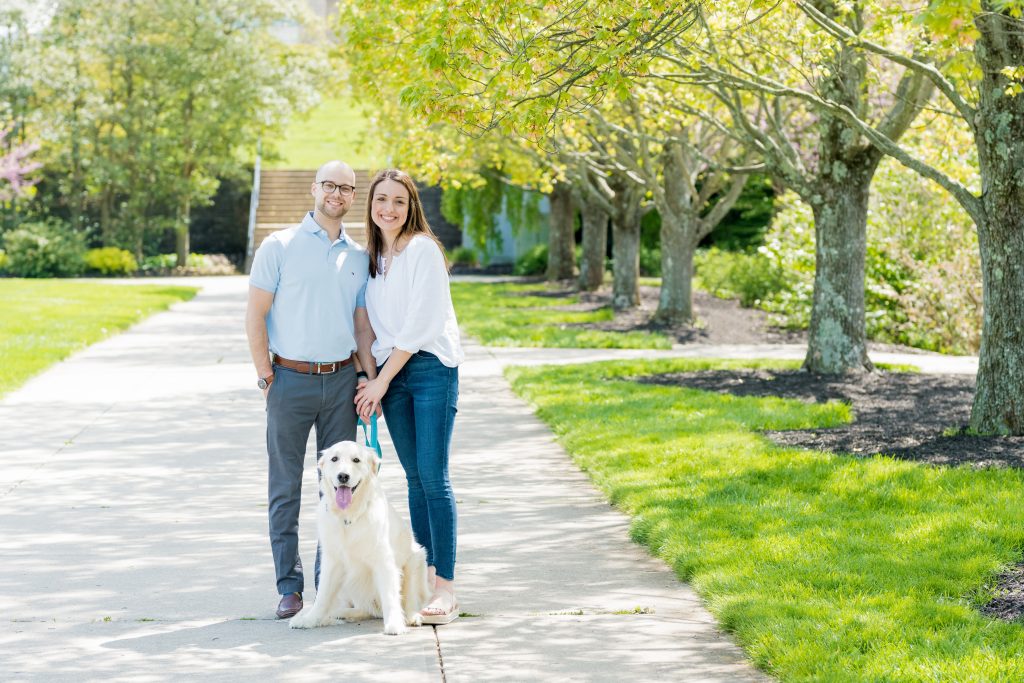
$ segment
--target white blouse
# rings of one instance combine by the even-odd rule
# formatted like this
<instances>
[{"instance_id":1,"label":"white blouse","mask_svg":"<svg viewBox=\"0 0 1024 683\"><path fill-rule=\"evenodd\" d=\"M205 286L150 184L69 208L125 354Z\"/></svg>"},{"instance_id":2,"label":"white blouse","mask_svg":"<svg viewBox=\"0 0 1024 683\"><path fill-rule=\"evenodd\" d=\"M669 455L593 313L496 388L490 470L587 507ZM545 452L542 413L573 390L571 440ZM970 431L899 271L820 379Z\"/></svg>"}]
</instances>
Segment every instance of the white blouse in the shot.
<instances>
[{"instance_id":1,"label":"white blouse","mask_svg":"<svg viewBox=\"0 0 1024 683\"><path fill-rule=\"evenodd\" d=\"M366 304L369 317L376 339L371 347L378 366L384 364L394 348L413 353L425 351L436 355L443 364L449 367L457 367L464 359L458 327L449 286L449 278L440 249L430 237L419 235L413 237L402 251L393 257L386 276L378 272L377 276L368 280L366 291Z\"/></svg>"}]
</instances>

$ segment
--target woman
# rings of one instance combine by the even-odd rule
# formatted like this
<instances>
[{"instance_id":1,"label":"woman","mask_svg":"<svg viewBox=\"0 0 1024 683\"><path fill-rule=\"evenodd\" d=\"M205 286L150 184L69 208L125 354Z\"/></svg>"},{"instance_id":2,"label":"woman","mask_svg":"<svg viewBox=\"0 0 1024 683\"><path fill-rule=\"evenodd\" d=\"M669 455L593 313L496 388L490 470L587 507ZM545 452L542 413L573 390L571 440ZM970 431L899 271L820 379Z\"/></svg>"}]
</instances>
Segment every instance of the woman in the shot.
<instances>
[{"instance_id":1,"label":"woman","mask_svg":"<svg viewBox=\"0 0 1024 683\"><path fill-rule=\"evenodd\" d=\"M453 578L456 553L456 507L447 469L458 391L458 366L464 358L449 288L448 265L442 246L425 219L416 187L409 176L398 169L379 171L370 184L367 221L370 278L366 290L367 311L376 337L372 349L378 368L377 377L361 387L356 397L357 411L365 417L381 406L408 483L411 524L417 541L426 548L433 597L422 612L425 624L445 624L459 615Z\"/></svg>"}]
</instances>

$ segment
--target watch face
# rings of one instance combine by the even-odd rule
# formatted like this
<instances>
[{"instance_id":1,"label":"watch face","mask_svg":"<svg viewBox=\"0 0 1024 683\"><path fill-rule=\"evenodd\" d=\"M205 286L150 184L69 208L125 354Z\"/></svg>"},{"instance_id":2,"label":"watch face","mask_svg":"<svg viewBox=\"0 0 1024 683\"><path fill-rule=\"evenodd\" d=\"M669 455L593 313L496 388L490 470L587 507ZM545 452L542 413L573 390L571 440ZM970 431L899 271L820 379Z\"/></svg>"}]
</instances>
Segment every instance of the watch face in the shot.
<instances>
[{"instance_id":1,"label":"watch face","mask_svg":"<svg viewBox=\"0 0 1024 683\"><path fill-rule=\"evenodd\" d=\"M258 387L259 388L265 390L269 385L265 378L260 378L257 383Z\"/></svg>"}]
</instances>

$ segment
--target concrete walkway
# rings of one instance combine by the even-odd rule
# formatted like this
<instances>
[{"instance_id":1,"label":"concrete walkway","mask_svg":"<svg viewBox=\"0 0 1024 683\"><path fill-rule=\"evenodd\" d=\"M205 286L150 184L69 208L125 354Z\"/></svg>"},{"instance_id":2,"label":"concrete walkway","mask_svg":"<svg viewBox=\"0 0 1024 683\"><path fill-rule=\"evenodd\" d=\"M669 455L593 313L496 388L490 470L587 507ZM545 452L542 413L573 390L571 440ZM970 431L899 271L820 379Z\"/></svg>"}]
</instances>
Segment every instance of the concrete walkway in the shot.
<instances>
[{"instance_id":1,"label":"concrete walkway","mask_svg":"<svg viewBox=\"0 0 1024 683\"><path fill-rule=\"evenodd\" d=\"M511 350L499 353L468 345L451 473L460 507L459 592L463 611L474 615L437 629L426 627L399 638L382 636L380 621L295 632L272 616L276 599L266 526L264 415L242 329L245 278L188 279L204 287L201 295L61 363L0 402L0 595L6 614L0 629L0 679L7 681L170 681L174 680L389 681L413 680L746 681L763 680L700 604L699 599L662 564L628 539L628 521L604 502L526 406L512 395L500 373L503 363L565 361L634 354ZM385 442L387 458L382 474L391 499L404 514L404 480L390 444ZM304 506L301 545L310 566L315 545L314 505ZM315 501L315 470L311 444L304 497Z\"/></svg>"}]
</instances>

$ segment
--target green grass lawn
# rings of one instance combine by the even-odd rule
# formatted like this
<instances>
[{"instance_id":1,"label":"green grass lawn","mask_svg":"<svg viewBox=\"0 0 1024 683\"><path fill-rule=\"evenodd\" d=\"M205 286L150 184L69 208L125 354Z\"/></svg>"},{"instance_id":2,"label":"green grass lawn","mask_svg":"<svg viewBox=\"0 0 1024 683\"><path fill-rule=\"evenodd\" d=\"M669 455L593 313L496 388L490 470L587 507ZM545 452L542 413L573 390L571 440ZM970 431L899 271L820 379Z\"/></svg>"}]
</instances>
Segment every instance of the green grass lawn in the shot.
<instances>
[{"instance_id":1,"label":"green grass lawn","mask_svg":"<svg viewBox=\"0 0 1024 683\"><path fill-rule=\"evenodd\" d=\"M558 310L558 306L567 306L578 302L578 296L554 296L550 287L543 283L524 284L455 282L450 286L460 327L484 344L494 346L578 348L644 348L671 349L671 341L663 334L644 332L616 332L580 328L576 324L611 320L613 315L611 308L588 312Z\"/></svg>"},{"instance_id":2,"label":"green grass lawn","mask_svg":"<svg viewBox=\"0 0 1024 683\"><path fill-rule=\"evenodd\" d=\"M45 368L78 350L128 327L155 312L167 309L172 303L193 298L198 289L190 287L155 285L116 285L70 280L40 280L0 279L0 359L0 396L8 393Z\"/></svg>"},{"instance_id":3,"label":"green grass lawn","mask_svg":"<svg viewBox=\"0 0 1024 683\"><path fill-rule=\"evenodd\" d=\"M1024 544L1024 473L1018 470L949 469L878 457L862 459L774 446L756 430L835 426L853 418L844 404L813 405L779 398L739 397L629 381L630 376L719 368L754 367L796 367L796 363L770 362L667 360L507 369L515 391L534 404L575 460L619 508L632 517L632 535L694 585L723 627L732 633L761 668L787 681L1024 681L1024 632L1021 625L987 618L975 609L990 597L989 585L1000 568L1020 560Z\"/></svg>"},{"instance_id":4,"label":"green grass lawn","mask_svg":"<svg viewBox=\"0 0 1024 683\"><path fill-rule=\"evenodd\" d=\"M315 169L327 160L340 159L350 164L353 168L374 170L383 167L387 161L387 156L373 138L367 136L369 125L363 112L354 102L351 96L342 94L326 99L303 117L294 121L289 125L280 139L267 141L282 158L267 160L266 167L273 169Z\"/></svg>"}]
</instances>

